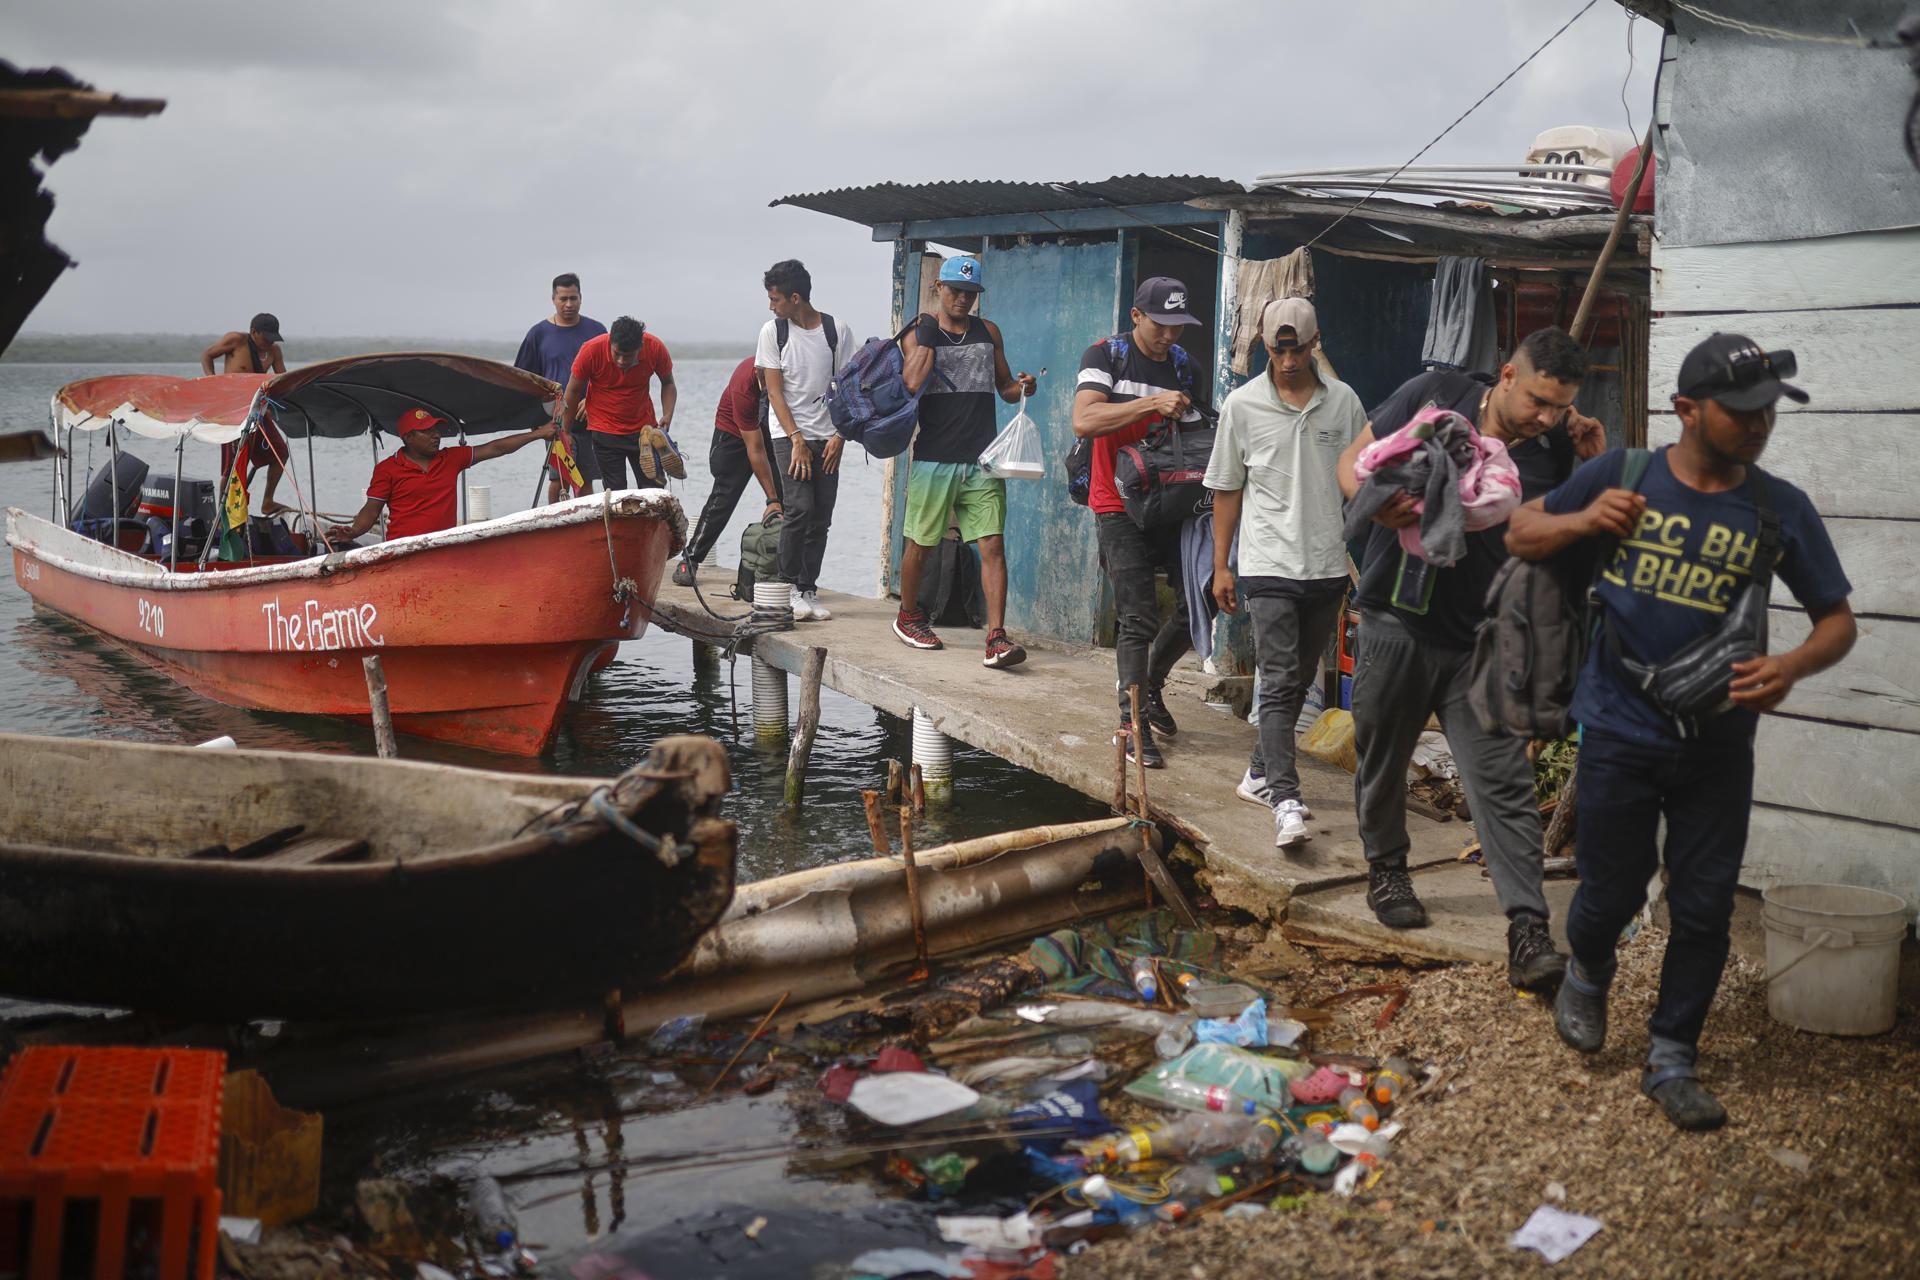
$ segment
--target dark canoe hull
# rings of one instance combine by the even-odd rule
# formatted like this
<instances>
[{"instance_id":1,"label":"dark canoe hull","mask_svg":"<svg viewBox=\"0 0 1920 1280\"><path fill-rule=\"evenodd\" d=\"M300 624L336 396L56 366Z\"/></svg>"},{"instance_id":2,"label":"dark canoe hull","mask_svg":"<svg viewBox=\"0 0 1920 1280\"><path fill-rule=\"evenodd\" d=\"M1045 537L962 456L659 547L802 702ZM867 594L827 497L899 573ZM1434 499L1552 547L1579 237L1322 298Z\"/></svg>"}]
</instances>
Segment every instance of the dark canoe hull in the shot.
<instances>
[{"instance_id":1,"label":"dark canoe hull","mask_svg":"<svg viewBox=\"0 0 1920 1280\"><path fill-rule=\"evenodd\" d=\"M33 845L0 845L0 993L204 1019L370 1019L462 1011L598 1008L610 990L642 987L679 963L732 901L736 844L734 825L711 815L719 797L693 794L696 782L660 783L632 817L643 830L670 834L687 852L673 864L600 821L584 820L559 831L478 848L356 864L295 866L80 852Z\"/></svg>"}]
</instances>

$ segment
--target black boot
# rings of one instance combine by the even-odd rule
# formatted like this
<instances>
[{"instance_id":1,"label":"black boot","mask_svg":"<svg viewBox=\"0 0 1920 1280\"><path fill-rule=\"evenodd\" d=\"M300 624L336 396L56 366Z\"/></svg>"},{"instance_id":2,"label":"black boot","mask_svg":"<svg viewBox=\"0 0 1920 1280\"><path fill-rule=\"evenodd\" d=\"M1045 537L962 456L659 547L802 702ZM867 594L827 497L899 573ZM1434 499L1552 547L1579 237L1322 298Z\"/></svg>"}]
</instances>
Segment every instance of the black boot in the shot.
<instances>
[{"instance_id":1,"label":"black boot","mask_svg":"<svg viewBox=\"0 0 1920 1280\"><path fill-rule=\"evenodd\" d=\"M1612 976L1611 970L1599 981L1589 980L1575 960L1567 965L1554 1005L1554 1025L1563 1042L1581 1053L1597 1053L1604 1046L1607 1017L1607 992Z\"/></svg>"},{"instance_id":2,"label":"black boot","mask_svg":"<svg viewBox=\"0 0 1920 1280\"><path fill-rule=\"evenodd\" d=\"M1414 891L1409 873L1404 865L1394 866L1370 864L1366 901L1381 923L1391 928L1402 929L1426 927L1429 916Z\"/></svg>"},{"instance_id":3,"label":"black boot","mask_svg":"<svg viewBox=\"0 0 1920 1280\"><path fill-rule=\"evenodd\" d=\"M1515 914L1509 923L1508 938L1509 953L1508 982L1517 988L1543 993L1553 990L1562 980L1568 960L1554 948L1546 918L1522 910Z\"/></svg>"},{"instance_id":4,"label":"black boot","mask_svg":"<svg viewBox=\"0 0 1920 1280\"><path fill-rule=\"evenodd\" d=\"M1716 1129L1725 1124L1728 1117L1724 1107L1700 1084L1691 1066L1671 1066L1657 1069L1650 1067L1643 1071L1641 1089L1644 1094L1658 1103L1672 1123L1683 1131L1702 1131Z\"/></svg>"}]
</instances>

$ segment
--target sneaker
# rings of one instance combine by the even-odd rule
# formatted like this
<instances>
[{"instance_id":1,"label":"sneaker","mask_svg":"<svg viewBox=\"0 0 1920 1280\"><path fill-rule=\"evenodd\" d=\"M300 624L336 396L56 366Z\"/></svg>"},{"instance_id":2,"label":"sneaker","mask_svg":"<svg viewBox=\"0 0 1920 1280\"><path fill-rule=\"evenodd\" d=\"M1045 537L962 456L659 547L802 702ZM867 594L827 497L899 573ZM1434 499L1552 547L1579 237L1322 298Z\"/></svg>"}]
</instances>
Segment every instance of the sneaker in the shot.
<instances>
[{"instance_id":1,"label":"sneaker","mask_svg":"<svg viewBox=\"0 0 1920 1280\"><path fill-rule=\"evenodd\" d=\"M1577 964L1569 962L1555 1000L1553 1015L1555 1029L1564 1043L1582 1053L1597 1053L1604 1045L1607 1022L1607 984L1594 982L1585 977Z\"/></svg>"},{"instance_id":2,"label":"sneaker","mask_svg":"<svg viewBox=\"0 0 1920 1280\"><path fill-rule=\"evenodd\" d=\"M1367 903L1381 923L1391 928L1402 929L1424 927L1428 924L1427 912L1415 894L1409 873L1405 867L1370 864L1368 875Z\"/></svg>"},{"instance_id":3,"label":"sneaker","mask_svg":"<svg viewBox=\"0 0 1920 1280\"><path fill-rule=\"evenodd\" d=\"M1681 1130L1700 1131L1716 1129L1725 1124L1728 1117L1724 1106L1700 1085L1691 1067L1676 1066L1660 1069L1647 1068L1642 1075L1640 1091L1660 1105L1671 1122Z\"/></svg>"},{"instance_id":4,"label":"sneaker","mask_svg":"<svg viewBox=\"0 0 1920 1280\"><path fill-rule=\"evenodd\" d=\"M796 594L796 618L800 618L799 602L803 600L807 619L819 621L829 620L833 615L829 609L818 601L816 590Z\"/></svg>"},{"instance_id":5,"label":"sneaker","mask_svg":"<svg viewBox=\"0 0 1920 1280\"><path fill-rule=\"evenodd\" d=\"M1178 726L1164 702L1163 689L1153 689L1146 692L1142 700L1143 710L1146 721L1154 733L1164 737L1177 736Z\"/></svg>"},{"instance_id":6,"label":"sneaker","mask_svg":"<svg viewBox=\"0 0 1920 1280\"><path fill-rule=\"evenodd\" d=\"M642 429L639 436L640 449L636 459L636 465L648 479L657 483L663 483L662 473L677 479L686 479L686 470L683 462L666 434L656 426L649 426Z\"/></svg>"},{"instance_id":7,"label":"sneaker","mask_svg":"<svg viewBox=\"0 0 1920 1280\"><path fill-rule=\"evenodd\" d=\"M1269 787L1264 777L1254 775L1249 767L1236 787L1236 795L1243 800L1273 808L1274 804Z\"/></svg>"},{"instance_id":8,"label":"sneaker","mask_svg":"<svg viewBox=\"0 0 1920 1280\"><path fill-rule=\"evenodd\" d=\"M1022 663L1027 656L1025 649L1011 641L1003 628L997 628L989 631L985 643L985 654L983 665L990 668L1008 668Z\"/></svg>"},{"instance_id":9,"label":"sneaker","mask_svg":"<svg viewBox=\"0 0 1920 1280\"><path fill-rule=\"evenodd\" d=\"M812 609L809 596L794 588L790 593L790 607L792 616L795 621L803 621L814 620L816 616Z\"/></svg>"},{"instance_id":10,"label":"sneaker","mask_svg":"<svg viewBox=\"0 0 1920 1280\"><path fill-rule=\"evenodd\" d=\"M1510 922L1508 932L1509 961L1507 974L1509 983L1516 988L1545 993L1561 983L1568 959L1554 948L1546 919L1530 912L1518 912Z\"/></svg>"},{"instance_id":11,"label":"sneaker","mask_svg":"<svg viewBox=\"0 0 1920 1280\"><path fill-rule=\"evenodd\" d=\"M1287 799L1279 802L1274 808L1276 820L1276 847L1282 848L1303 842L1310 838L1310 833L1306 820L1308 816L1305 806L1298 799Z\"/></svg>"},{"instance_id":12,"label":"sneaker","mask_svg":"<svg viewBox=\"0 0 1920 1280\"><path fill-rule=\"evenodd\" d=\"M673 571L671 581L675 586L689 587L694 584L694 568L688 559L683 558L676 566Z\"/></svg>"},{"instance_id":13,"label":"sneaker","mask_svg":"<svg viewBox=\"0 0 1920 1280\"><path fill-rule=\"evenodd\" d=\"M903 643L916 648L927 650L937 650L943 647L942 642L928 624L924 610L907 611L902 609L897 614L892 626L893 632Z\"/></svg>"},{"instance_id":14,"label":"sneaker","mask_svg":"<svg viewBox=\"0 0 1920 1280\"><path fill-rule=\"evenodd\" d=\"M1146 768L1157 769L1165 768L1165 761L1154 741L1151 722L1144 723L1137 735L1129 721L1123 720L1114 740L1124 740L1127 745L1127 759L1129 763L1144 762Z\"/></svg>"}]
</instances>

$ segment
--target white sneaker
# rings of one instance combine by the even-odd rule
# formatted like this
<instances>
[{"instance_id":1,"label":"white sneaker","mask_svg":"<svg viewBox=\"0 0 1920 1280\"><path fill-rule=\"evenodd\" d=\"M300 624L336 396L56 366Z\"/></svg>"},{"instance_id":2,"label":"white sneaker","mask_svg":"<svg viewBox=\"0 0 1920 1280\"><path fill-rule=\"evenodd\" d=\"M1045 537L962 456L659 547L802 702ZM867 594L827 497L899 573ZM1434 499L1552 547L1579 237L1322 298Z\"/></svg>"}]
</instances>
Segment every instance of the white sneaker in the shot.
<instances>
[{"instance_id":1,"label":"white sneaker","mask_svg":"<svg viewBox=\"0 0 1920 1280\"><path fill-rule=\"evenodd\" d=\"M1288 799L1278 803L1274 810L1276 821L1276 847L1282 848L1305 841L1311 837L1307 824L1308 810L1298 799Z\"/></svg>"},{"instance_id":2,"label":"white sneaker","mask_svg":"<svg viewBox=\"0 0 1920 1280\"><path fill-rule=\"evenodd\" d=\"M1236 795L1243 800L1273 808L1273 802L1268 785L1264 777L1256 777L1249 768L1244 774L1236 788Z\"/></svg>"},{"instance_id":3,"label":"white sneaker","mask_svg":"<svg viewBox=\"0 0 1920 1280\"><path fill-rule=\"evenodd\" d=\"M815 616L811 609L806 595L796 589L791 592L790 603L791 612L795 621L803 621L812 620Z\"/></svg>"},{"instance_id":4,"label":"white sneaker","mask_svg":"<svg viewBox=\"0 0 1920 1280\"><path fill-rule=\"evenodd\" d=\"M819 602L817 598L817 592L799 593L799 598L803 600L807 611L805 616L811 620L828 620L833 616L830 610ZM801 616L796 608L796 618Z\"/></svg>"}]
</instances>

